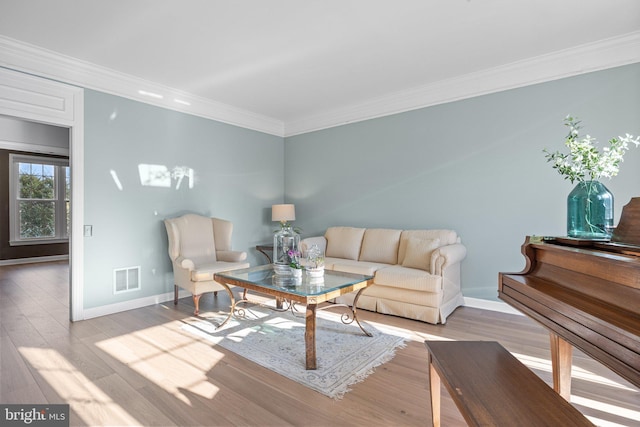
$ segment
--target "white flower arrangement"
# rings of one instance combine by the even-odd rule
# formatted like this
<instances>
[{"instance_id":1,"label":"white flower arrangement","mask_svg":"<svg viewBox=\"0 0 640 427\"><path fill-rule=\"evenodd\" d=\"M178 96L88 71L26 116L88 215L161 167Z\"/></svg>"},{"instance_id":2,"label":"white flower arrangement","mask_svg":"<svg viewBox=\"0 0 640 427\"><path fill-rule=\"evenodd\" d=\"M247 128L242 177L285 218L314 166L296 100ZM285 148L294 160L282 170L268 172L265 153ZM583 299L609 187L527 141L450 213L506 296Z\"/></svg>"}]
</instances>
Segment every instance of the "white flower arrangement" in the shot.
<instances>
[{"instance_id":1,"label":"white flower arrangement","mask_svg":"<svg viewBox=\"0 0 640 427\"><path fill-rule=\"evenodd\" d=\"M576 181L581 182L588 180L594 181L603 178L611 178L617 175L624 155L633 143L637 148L640 144L640 137L634 137L628 133L623 137L609 139L609 145L600 152L594 145L598 143L594 138L588 135L582 138L579 137L580 121L568 115L565 119L565 126L569 127L570 131L566 138L565 144L569 149L569 154L563 154L558 151L551 153L545 149L544 152L548 162L554 162L552 167L572 183Z\"/></svg>"}]
</instances>

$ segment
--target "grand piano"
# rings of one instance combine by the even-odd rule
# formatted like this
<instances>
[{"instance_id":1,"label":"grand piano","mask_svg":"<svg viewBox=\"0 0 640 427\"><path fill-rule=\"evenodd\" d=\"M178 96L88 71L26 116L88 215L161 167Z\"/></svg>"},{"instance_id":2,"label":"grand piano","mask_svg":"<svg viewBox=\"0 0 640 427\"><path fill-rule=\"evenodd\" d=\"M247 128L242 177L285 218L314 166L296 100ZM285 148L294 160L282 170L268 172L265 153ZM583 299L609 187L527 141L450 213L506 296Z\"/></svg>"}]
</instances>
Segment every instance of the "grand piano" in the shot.
<instances>
[{"instance_id":1,"label":"grand piano","mask_svg":"<svg viewBox=\"0 0 640 427\"><path fill-rule=\"evenodd\" d=\"M554 390L570 401L572 350L574 346L597 360L636 386L640 388L640 245L617 242L601 242L558 237L527 237L522 247L522 253L526 259L525 269L518 273L499 273L499 297L506 302L543 325L550 333ZM640 229L633 226L634 233Z\"/></svg>"}]
</instances>

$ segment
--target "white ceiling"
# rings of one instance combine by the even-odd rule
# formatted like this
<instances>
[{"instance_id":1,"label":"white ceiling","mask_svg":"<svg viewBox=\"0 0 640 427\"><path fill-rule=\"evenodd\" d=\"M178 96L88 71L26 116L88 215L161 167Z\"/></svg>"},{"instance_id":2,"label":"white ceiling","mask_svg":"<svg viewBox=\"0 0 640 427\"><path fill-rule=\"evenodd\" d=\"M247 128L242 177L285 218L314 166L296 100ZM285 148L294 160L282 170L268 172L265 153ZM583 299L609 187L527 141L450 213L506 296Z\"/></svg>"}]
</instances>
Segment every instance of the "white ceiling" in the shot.
<instances>
[{"instance_id":1,"label":"white ceiling","mask_svg":"<svg viewBox=\"0 0 640 427\"><path fill-rule=\"evenodd\" d=\"M378 103L448 82L551 54L561 56L568 49L640 33L640 0L174 0L0 0L0 35L9 40L36 46L112 71L123 73L140 82L154 83L153 92L173 89L191 102L208 100L254 116L302 129L315 117L324 117L325 127L343 120L344 111ZM383 115L383 110L363 113L368 116ZM20 67L5 60L0 65ZM399 105L396 110L409 109Z\"/></svg>"}]
</instances>

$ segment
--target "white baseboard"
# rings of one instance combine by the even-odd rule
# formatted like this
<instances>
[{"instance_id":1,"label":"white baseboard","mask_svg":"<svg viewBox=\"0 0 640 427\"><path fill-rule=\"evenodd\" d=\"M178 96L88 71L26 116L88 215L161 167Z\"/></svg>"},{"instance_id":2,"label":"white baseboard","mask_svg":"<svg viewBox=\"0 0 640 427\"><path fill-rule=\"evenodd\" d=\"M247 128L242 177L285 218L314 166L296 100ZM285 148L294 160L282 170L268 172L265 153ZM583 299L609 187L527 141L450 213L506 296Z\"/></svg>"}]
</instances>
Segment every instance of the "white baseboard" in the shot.
<instances>
[{"instance_id":1,"label":"white baseboard","mask_svg":"<svg viewBox=\"0 0 640 427\"><path fill-rule=\"evenodd\" d=\"M5 260L0 260L0 266L5 265L12 265L25 264L46 262L57 261L69 260L69 255L57 255L53 256L49 256L26 258L11 259Z\"/></svg>"},{"instance_id":2,"label":"white baseboard","mask_svg":"<svg viewBox=\"0 0 640 427\"><path fill-rule=\"evenodd\" d=\"M167 293L121 302L93 308L85 308L83 314L83 320L117 313L134 309L140 308L151 305L163 303L169 301L173 302L174 296L174 292L172 291ZM192 295L185 291L179 291L179 298L180 298Z\"/></svg>"},{"instance_id":3,"label":"white baseboard","mask_svg":"<svg viewBox=\"0 0 640 427\"><path fill-rule=\"evenodd\" d=\"M117 313L156 304L163 303L169 301L173 301L174 295L173 291L166 293L132 300L88 309L84 309L84 320ZM500 312L509 314L522 315L522 313L505 303L500 301L495 301L476 298L465 297L465 306L475 308ZM179 298L187 297L191 295L186 291L179 290Z\"/></svg>"},{"instance_id":4,"label":"white baseboard","mask_svg":"<svg viewBox=\"0 0 640 427\"><path fill-rule=\"evenodd\" d=\"M500 301L496 301L474 298L465 297L465 306L475 308L488 310L500 312L510 314L522 315L524 314L512 307L505 303Z\"/></svg>"}]
</instances>

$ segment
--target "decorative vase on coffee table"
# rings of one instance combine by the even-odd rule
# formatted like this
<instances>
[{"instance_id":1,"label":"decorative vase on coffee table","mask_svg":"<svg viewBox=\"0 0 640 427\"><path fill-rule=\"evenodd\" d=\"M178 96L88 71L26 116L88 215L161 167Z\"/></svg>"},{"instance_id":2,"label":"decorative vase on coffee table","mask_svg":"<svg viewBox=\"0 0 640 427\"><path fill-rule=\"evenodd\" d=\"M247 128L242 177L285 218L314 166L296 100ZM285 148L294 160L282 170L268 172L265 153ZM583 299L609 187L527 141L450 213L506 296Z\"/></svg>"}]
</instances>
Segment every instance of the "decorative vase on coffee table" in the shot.
<instances>
[{"instance_id":1,"label":"decorative vase on coffee table","mask_svg":"<svg viewBox=\"0 0 640 427\"><path fill-rule=\"evenodd\" d=\"M567 233L569 237L594 240L610 239L613 228L613 207L614 199L612 193L599 181L580 181L569 195L567 199Z\"/></svg>"},{"instance_id":2,"label":"decorative vase on coffee table","mask_svg":"<svg viewBox=\"0 0 640 427\"><path fill-rule=\"evenodd\" d=\"M307 253L307 258L306 267L307 275L313 278L319 278L324 276L324 252L314 243L310 248Z\"/></svg>"}]
</instances>

